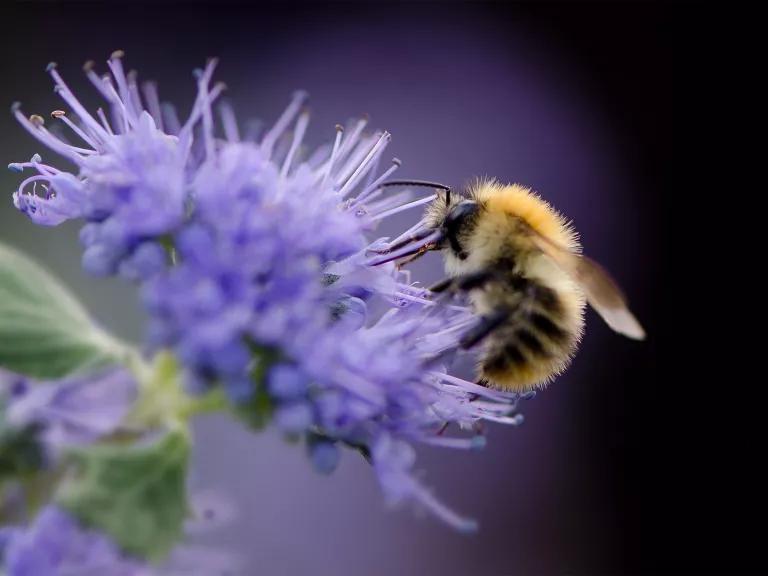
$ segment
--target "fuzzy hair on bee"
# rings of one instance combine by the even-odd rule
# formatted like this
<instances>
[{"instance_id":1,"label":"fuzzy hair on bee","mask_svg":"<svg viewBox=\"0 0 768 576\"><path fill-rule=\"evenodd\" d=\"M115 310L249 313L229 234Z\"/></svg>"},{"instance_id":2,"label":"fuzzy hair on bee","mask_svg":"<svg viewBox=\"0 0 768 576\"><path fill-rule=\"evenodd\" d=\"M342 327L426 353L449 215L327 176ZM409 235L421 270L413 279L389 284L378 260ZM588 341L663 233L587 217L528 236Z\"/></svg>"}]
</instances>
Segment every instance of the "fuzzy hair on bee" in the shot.
<instances>
[{"instance_id":1,"label":"fuzzy hair on bee","mask_svg":"<svg viewBox=\"0 0 768 576\"><path fill-rule=\"evenodd\" d=\"M427 239L415 253L417 257L429 250L441 250L448 278L434 287L433 291L467 292L479 322L461 338L461 347L478 349L478 379L483 384L508 391L523 392L544 387L567 368L576 351L584 330L584 311L588 302L613 330L634 339L644 339L645 332L629 310L618 286L599 265L582 254L578 236L571 223L532 190L518 184L503 185L495 180L477 180L460 195L444 185L427 207L423 220L425 231L417 239Z\"/></svg>"}]
</instances>

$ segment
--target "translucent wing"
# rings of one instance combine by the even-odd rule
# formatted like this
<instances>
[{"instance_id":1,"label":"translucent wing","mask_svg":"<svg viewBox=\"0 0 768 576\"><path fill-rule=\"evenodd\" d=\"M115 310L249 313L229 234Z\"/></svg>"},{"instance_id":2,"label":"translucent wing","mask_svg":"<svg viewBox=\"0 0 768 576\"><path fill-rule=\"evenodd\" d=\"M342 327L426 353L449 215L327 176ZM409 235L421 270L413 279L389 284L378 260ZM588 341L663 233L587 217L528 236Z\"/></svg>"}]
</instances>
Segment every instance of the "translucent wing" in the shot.
<instances>
[{"instance_id":1,"label":"translucent wing","mask_svg":"<svg viewBox=\"0 0 768 576\"><path fill-rule=\"evenodd\" d=\"M588 302L613 330L630 338L640 340L645 339L645 332L641 325L628 308L625 298L617 284L599 264L585 256L574 253L558 245L531 229L531 235L535 244L546 254L584 290Z\"/></svg>"}]
</instances>

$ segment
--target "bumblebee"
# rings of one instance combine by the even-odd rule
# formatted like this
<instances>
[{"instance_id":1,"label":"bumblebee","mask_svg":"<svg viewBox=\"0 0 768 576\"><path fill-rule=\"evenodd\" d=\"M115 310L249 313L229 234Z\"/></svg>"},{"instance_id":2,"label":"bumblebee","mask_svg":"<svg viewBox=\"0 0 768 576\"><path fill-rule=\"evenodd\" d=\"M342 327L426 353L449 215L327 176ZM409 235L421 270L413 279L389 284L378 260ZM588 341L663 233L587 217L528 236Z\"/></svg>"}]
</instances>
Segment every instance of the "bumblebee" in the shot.
<instances>
[{"instance_id":1,"label":"bumblebee","mask_svg":"<svg viewBox=\"0 0 768 576\"><path fill-rule=\"evenodd\" d=\"M462 194L454 193L448 186L424 182L390 182L385 185L429 186L439 191L428 206L421 230L388 249L394 257L416 259L431 249L443 252L448 278L431 288L433 292L466 292L479 319L460 339L461 348L479 348L478 369L480 383L507 391L524 392L544 387L568 366L583 334L585 305L589 303L614 331L633 339L644 340L644 330L629 310L620 289L601 266L582 254L577 234L571 224L532 190L517 184L503 185L493 180L479 180Z\"/></svg>"}]
</instances>

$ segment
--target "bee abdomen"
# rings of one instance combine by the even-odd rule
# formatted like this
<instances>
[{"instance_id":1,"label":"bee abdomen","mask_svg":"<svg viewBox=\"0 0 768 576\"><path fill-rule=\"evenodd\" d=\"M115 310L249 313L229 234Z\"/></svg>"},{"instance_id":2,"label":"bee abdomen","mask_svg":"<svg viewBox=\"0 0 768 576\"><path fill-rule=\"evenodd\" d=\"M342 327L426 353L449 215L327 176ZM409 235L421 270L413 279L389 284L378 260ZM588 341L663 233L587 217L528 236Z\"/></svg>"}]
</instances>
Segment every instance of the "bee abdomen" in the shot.
<instances>
[{"instance_id":1,"label":"bee abdomen","mask_svg":"<svg viewBox=\"0 0 768 576\"><path fill-rule=\"evenodd\" d=\"M537 296L530 302L520 303L518 309L510 315L509 321L488 337L480 358L481 376L493 386L511 391L527 391L541 386L562 370L567 364L575 348L579 336L578 327L569 326L567 317L563 313L563 307L556 292L549 289L537 290Z\"/></svg>"}]
</instances>

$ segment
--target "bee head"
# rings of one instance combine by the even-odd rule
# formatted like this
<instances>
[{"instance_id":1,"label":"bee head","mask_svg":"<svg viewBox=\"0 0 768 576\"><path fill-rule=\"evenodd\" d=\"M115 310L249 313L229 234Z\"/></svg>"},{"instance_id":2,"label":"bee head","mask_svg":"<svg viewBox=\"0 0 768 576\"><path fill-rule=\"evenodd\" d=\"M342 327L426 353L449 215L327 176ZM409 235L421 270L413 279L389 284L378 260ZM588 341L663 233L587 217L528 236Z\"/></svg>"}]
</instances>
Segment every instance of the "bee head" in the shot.
<instances>
[{"instance_id":1,"label":"bee head","mask_svg":"<svg viewBox=\"0 0 768 576\"><path fill-rule=\"evenodd\" d=\"M469 256L465 250L466 246L466 239L471 232L475 225L480 206L476 201L459 197L454 205L447 201L448 209L442 222L441 227L445 239L444 241L457 258L464 260Z\"/></svg>"}]
</instances>

